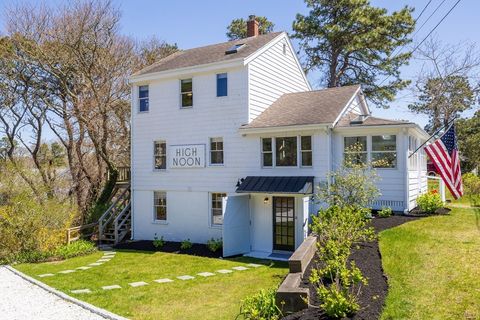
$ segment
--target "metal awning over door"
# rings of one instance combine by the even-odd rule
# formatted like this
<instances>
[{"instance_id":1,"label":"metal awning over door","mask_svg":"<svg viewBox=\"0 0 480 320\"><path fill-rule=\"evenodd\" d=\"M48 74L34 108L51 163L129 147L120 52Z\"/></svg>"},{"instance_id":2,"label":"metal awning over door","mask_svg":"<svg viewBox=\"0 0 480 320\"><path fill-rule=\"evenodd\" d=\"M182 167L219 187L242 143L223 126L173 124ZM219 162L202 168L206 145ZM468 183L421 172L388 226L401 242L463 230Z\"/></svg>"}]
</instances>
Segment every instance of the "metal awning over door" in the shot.
<instances>
[{"instance_id":1,"label":"metal awning over door","mask_svg":"<svg viewBox=\"0 0 480 320\"><path fill-rule=\"evenodd\" d=\"M314 176L248 176L240 182L236 190L237 193L265 193L288 194L309 194L313 193L313 186Z\"/></svg>"}]
</instances>

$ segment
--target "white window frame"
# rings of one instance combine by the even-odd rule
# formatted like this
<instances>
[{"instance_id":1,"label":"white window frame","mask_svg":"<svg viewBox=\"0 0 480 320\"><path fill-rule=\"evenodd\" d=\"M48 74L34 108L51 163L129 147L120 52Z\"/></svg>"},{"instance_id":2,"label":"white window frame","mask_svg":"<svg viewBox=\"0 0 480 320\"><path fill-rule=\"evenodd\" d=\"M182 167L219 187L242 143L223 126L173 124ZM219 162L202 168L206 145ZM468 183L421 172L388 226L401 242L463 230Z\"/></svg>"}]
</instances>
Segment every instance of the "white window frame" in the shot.
<instances>
[{"instance_id":1,"label":"white window frame","mask_svg":"<svg viewBox=\"0 0 480 320\"><path fill-rule=\"evenodd\" d=\"M276 168L305 168L310 169L308 168L313 168L314 158L313 147L314 149L314 136L311 134L305 134L303 135L288 135L268 136L260 137L260 164L261 168L269 169ZM297 144L296 153L297 161L297 165L293 166L277 166L276 147L276 138L290 138L295 136ZM311 142L312 166L302 166L301 164L302 158L301 141L301 137L302 137L309 136L311 137ZM265 152L263 149L263 139L271 139L272 151L270 152ZM264 166L264 161L263 161L265 153L272 153L272 166Z\"/></svg>"},{"instance_id":2,"label":"white window frame","mask_svg":"<svg viewBox=\"0 0 480 320\"><path fill-rule=\"evenodd\" d=\"M155 223L164 224L168 223L168 196L166 191L155 190L154 192L153 190L153 207L152 205L153 211L153 222ZM157 219L157 213L156 211L157 207L164 207L165 209L165 219ZM156 196L157 194L161 194L163 195L165 200L165 204L163 205L158 205L156 202L157 198Z\"/></svg>"},{"instance_id":3,"label":"white window frame","mask_svg":"<svg viewBox=\"0 0 480 320\"><path fill-rule=\"evenodd\" d=\"M383 134L388 135L395 135L396 137L396 144L397 162L395 167L393 168L373 168L376 170L398 170L399 168L399 155L398 151L399 141L399 137L403 137L397 133L377 133L373 134L369 133L370 134L354 134L342 135L342 153L343 161L345 158L345 139L343 138L352 137L366 137L366 151L362 151L362 153L366 153L366 160L369 164L372 160L371 154L376 152L377 151L372 151L372 137L374 136L378 136Z\"/></svg>"},{"instance_id":4,"label":"white window frame","mask_svg":"<svg viewBox=\"0 0 480 320\"><path fill-rule=\"evenodd\" d=\"M180 94L179 99L180 97L179 106L180 104L180 109L192 109L193 107L194 102L193 101L193 76L192 78L188 78L180 79L179 82L179 88ZM190 93L192 94L192 105L190 106L183 106L183 94L187 94ZM192 87L191 91L182 92L182 81L187 81L185 80L190 80L192 85Z\"/></svg>"},{"instance_id":5,"label":"white window frame","mask_svg":"<svg viewBox=\"0 0 480 320\"><path fill-rule=\"evenodd\" d=\"M148 84L144 85L141 85L137 86L137 99L138 107L137 109L138 113L148 113L150 109L149 97L150 95L149 93L150 89ZM143 87L147 87L148 96L146 97L141 98L140 95L140 88ZM147 100L148 102L148 109L143 111L140 110L141 106L141 100Z\"/></svg>"},{"instance_id":6,"label":"white window frame","mask_svg":"<svg viewBox=\"0 0 480 320\"><path fill-rule=\"evenodd\" d=\"M228 196L226 192L210 192L209 195L209 223L210 227L215 228L221 228L223 227L223 214L224 210L223 205L223 198ZM218 224L214 223L214 218L213 209L214 211L213 204L213 199L214 195L222 195L223 193L224 197L220 197L220 202L221 206L220 211L221 209L222 223Z\"/></svg>"},{"instance_id":7,"label":"white window frame","mask_svg":"<svg viewBox=\"0 0 480 320\"><path fill-rule=\"evenodd\" d=\"M166 171L167 167L167 145L166 140L159 139L153 141L153 170L156 171ZM165 153L164 155L162 154L159 155L155 154L156 144L159 143L164 143L165 145ZM160 157L163 156L165 157L165 168L156 168L156 157Z\"/></svg>"},{"instance_id":8,"label":"white window frame","mask_svg":"<svg viewBox=\"0 0 480 320\"><path fill-rule=\"evenodd\" d=\"M299 136L299 147L296 149L299 149L299 161L298 159L300 167L305 168L312 168L313 166L313 136L311 135L303 135ZM311 165L303 165L303 153L305 152L309 152L311 155ZM310 139L310 149L302 149L302 137L309 137Z\"/></svg>"},{"instance_id":9,"label":"white window frame","mask_svg":"<svg viewBox=\"0 0 480 320\"><path fill-rule=\"evenodd\" d=\"M225 162L225 149L224 151L225 146L223 137L210 137L209 140L209 165L212 166L224 166ZM212 163L212 152L218 152L221 151L222 153L222 163ZM212 141L215 139L220 139L222 143L222 149L220 150L212 150L212 142L220 142L218 141Z\"/></svg>"},{"instance_id":10,"label":"white window frame","mask_svg":"<svg viewBox=\"0 0 480 320\"><path fill-rule=\"evenodd\" d=\"M274 168L275 166L274 154L275 140L273 137L263 137L261 138L260 139L260 144L261 160L260 158L262 168ZM271 151L266 151L266 153L263 149L263 139L270 139L271 143ZM272 158L272 165L270 166L265 166L264 163L264 154L269 154L267 153L271 154Z\"/></svg>"},{"instance_id":11,"label":"white window frame","mask_svg":"<svg viewBox=\"0 0 480 320\"><path fill-rule=\"evenodd\" d=\"M345 162L345 155L348 154L364 154L366 155L365 160L367 164L370 160L370 147L371 143L370 140L369 135L363 134L359 134L355 135L347 135L343 136L342 142L343 146L342 151L343 159ZM345 138L362 138L360 137L365 137L366 149L365 151L355 152L346 152L345 149L346 145L345 144Z\"/></svg>"},{"instance_id":12,"label":"white window frame","mask_svg":"<svg viewBox=\"0 0 480 320\"><path fill-rule=\"evenodd\" d=\"M370 152L370 162L373 161L373 154L382 153L394 153L396 154L395 165L394 167L384 167L386 168L378 167L374 167L375 170L394 170L398 168L398 137L400 137L396 134L371 134L369 138L371 144L369 154ZM395 150L393 151L374 151L373 148L373 137L376 136L383 136L381 135L386 135L395 136ZM368 149L368 138L367 140L367 151Z\"/></svg>"}]
</instances>

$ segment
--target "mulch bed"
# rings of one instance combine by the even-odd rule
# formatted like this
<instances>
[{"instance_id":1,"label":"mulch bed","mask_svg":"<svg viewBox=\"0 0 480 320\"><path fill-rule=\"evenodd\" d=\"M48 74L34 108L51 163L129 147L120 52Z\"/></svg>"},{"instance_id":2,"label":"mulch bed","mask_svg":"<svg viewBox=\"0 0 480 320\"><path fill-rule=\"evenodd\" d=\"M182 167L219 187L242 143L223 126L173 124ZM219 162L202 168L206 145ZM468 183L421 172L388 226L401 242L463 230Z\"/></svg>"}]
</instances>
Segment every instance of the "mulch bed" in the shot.
<instances>
[{"instance_id":1,"label":"mulch bed","mask_svg":"<svg viewBox=\"0 0 480 320\"><path fill-rule=\"evenodd\" d=\"M210 251L205 244L200 244L194 243L190 249L182 250L181 247L181 242L173 242L165 241L165 244L161 247L157 248L153 245L153 241L143 240L138 241L134 241L122 243L119 244L114 247L115 249L130 250L148 251L155 252L162 252L182 254L213 258L222 258L222 250L221 248L215 252Z\"/></svg>"},{"instance_id":2,"label":"mulch bed","mask_svg":"<svg viewBox=\"0 0 480 320\"><path fill-rule=\"evenodd\" d=\"M363 287L359 298L359 302L362 308L352 317L346 319L356 319L354 320L366 319L370 320L374 319L378 319L382 311L384 302L388 289L387 279L384 274L381 261L381 257L377 240L367 243L361 243L358 249L353 249L350 259L355 261L356 264L360 269L368 280L368 285ZM419 216L411 216L399 215L386 218L376 218L372 219L372 225L377 233L386 229L388 229L419 218ZM320 309L312 307L284 317L284 320L303 320L330 319ZM310 289L310 303L314 306L318 306L320 303L317 298L315 289L308 281L312 268L315 267L316 262L314 258L305 272L301 286L306 287Z\"/></svg>"}]
</instances>

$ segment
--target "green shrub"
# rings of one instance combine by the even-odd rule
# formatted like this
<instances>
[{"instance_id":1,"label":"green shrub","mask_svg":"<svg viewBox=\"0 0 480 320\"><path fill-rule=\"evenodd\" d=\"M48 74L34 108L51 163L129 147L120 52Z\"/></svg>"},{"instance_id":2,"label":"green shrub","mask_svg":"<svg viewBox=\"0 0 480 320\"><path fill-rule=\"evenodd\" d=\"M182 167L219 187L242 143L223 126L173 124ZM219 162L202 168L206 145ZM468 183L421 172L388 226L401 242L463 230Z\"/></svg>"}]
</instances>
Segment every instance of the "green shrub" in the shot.
<instances>
[{"instance_id":1,"label":"green shrub","mask_svg":"<svg viewBox=\"0 0 480 320\"><path fill-rule=\"evenodd\" d=\"M220 238L215 240L213 237L212 239L208 240L206 246L207 244L207 247L210 251L215 252L221 248L222 248L223 244L223 240Z\"/></svg>"},{"instance_id":2,"label":"green shrub","mask_svg":"<svg viewBox=\"0 0 480 320\"><path fill-rule=\"evenodd\" d=\"M242 301L242 305L240 309L240 313L237 318L252 320L276 320L282 318L282 312L277 306L275 300L276 290L277 289L273 288L268 290L261 290L258 293L248 297Z\"/></svg>"},{"instance_id":3,"label":"green shrub","mask_svg":"<svg viewBox=\"0 0 480 320\"><path fill-rule=\"evenodd\" d=\"M187 250L193 247L191 246L193 245L191 241L189 240L191 239L186 239L181 242L181 250Z\"/></svg>"},{"instance_id":4,"label":"green shrub","mask_svg":"<svg viewBox=\"0 0 480 320\"><path fill-rule=\"evenodd\" d=\"M470 201L471 205L476 207L480 206L480 177L472 173L467 173L462 176L462 177L464 188L464 196L466 196Z\"/></svg>"},{"instance_id":5,"label":"green shrub","mask_svg":"<svg viewBox=\"0 0 480 320\"><path fill-rule=\"evenodd\" d=\"M382 210L378 211L378 216L382 218L389 217L391 216L393 212L391 208L389 207L382 207Z\"/></svg>"},{"instance_id":6,"label":"green shrub","mask_svg":"<svg viewBox=\"0 0 480 320\"><path fill-rule=\"evenodd\" d=\"M326 209L319 210L318 215L312 217L311 231L317 234L317 255L319 262L317 268L313 269L309 280L316 288L317 294L321 302L320 306L330 317L344 317L357 311L359 307L357 300L361 290L361 286L368 284L361 272L353 262L347 263L353 245L359 242L373 240L375 236L373 228L368 226L368 221L365 215L365 210L352 207L343 207L333 206Z\"/></svg>"},{"instance_id":7,"label":"green shrub","mask_svg":"<svg viewBox=\"0 0 480 320\"><path fill-rule=\"evenodd\" d=\"M162 235L160 239L158 239L156 232L153 240L153 244L155 248L160 248L164 246L165 242Z\"/></svg>"},{"instance_id":8,"label":"green shrub","mask_svg":"<svg viewBox=\"0 0 480 320\"><path fill-rule=\"evenodd\" d=\"M56 249L54 253L54 257L59 257L63 259L66 259L95 252L97 250L95 245L93 242L85 240L78 240L68 244L64 245Z\"/></svg>"},{"instance_id":9,"label":"green shrub","mask_svg":"<svg viewBox=\"0 0 480 320\"><path fill-rule=\"evenodd\" d=\"M432 190L432 191L425 193L421 195L417 198L417 204L422 212L424 212L428 214L433 214L438 209L443 207L443 203L441 199L441 197L436 190Z\"/></svg>"}]
</instances>

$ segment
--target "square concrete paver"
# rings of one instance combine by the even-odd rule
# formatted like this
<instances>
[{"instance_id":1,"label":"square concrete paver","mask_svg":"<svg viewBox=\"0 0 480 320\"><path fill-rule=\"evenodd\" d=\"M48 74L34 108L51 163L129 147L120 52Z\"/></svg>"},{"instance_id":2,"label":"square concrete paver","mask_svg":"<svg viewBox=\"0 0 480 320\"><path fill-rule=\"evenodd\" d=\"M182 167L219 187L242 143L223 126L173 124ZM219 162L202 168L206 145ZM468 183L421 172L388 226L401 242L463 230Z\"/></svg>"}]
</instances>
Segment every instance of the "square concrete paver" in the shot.
<instances>
[{"instance_id":1,"label":"square concrete paver","mask_svg":"<svg viewBox=\"0 0 480 320\"><path fill-rule=\"evenodd\" d=\"M75 272L75 270L62 270L64 271L60 271L57 273L66 274Z\"/></svg>"},{"instance_id":2,"label":"square concrete paver","mask_svg":"<svg viewBox=\"0 0 480 320\"><path fill-rule=\"evenodd\" d=\"M114 251L104 251L103 254L106 255L114 255L117 253Z\"/></svg>"},{"instance_id":3,"label":"square concrete paver","mask_svg":"<svg viewBox=\"0 0 480 320\"><path fill-rule=\"evenodd\" d=\"M233 267L231 268L238 271L242 271L250 269L243 266L238 266L237 267Z\"/></svg>"},{"instance_id":4,"label":"square concrete paver","mask_svg":"<svg viewBox=\"0 0 480 320\"><path fill-rule=\"evenodd\" d=\"M261 264L249 263L251 264L247 264L247 266L255 268L257 268L263 266Z\"/></svg>"},{"instance_id":5,"label":"square concrete paver","mask_svg":"<svg viewBox=\"0 0 480 320\"><path fill-rule=\"evenodd\" d=\"M92 267L86 266L80 266L82 267L78 267L75 269L82 270L87 270L91 268Z\"/></svg>"},{"instance_id":6,"label":"square concrete paver","mask_svg":"<svg viewBox=\"0 0 480 320\"><path fill-rule=\"evenodd\" d=\"M162 278L164 279L160 279L154 280L154 282L161 283L166 283L173 282L174 280L166 278Z\"/></svg>"},{"instance_id":7,"label":"square concrete paver","mask_svg":"<svg viewBox=\"0 0 480 320\"><path fill-rule=\"evenodd\" d=\"M176 277L181 280L189 280L194 279L194 277L189 275L185 275L181 276Z\"/></svg>"},{"instance_id":8,"label":"square concrete paver","mask_svg":"<svg viewBox=\"0 0 480 320\"><path fill-rule=\"evenodd\" d=\"M104 263L95 262L97 263L92 263L88 265L90 266L99 266L103 264Z\"/></svg>"},{"instance_id":9,"label":"square concrete paver","mask_svg":"<svg viewBox=\"0 0 480 320\"><path fill-rule=\"evenodd\" d=\"M97 262L107 262L111 260L109 259L101 259L97 260Z\"/></svg>"},{"instance_id":10,"label":"square concrete paver","mask_svg":"<svg viewBox=\"0 0 480 320\"><path fill-rule=\"evenodd\" d=\"M80 289L76 290L71 290L71 293L78 294L87 293L91 293L91 290L89 289Z\"/></svg>"},{"instance_id":11,"label":"square concrete paver","mask_svg":"<svg viewBox=\"0 0 480 320\"><path fill-rule=\"evenodd\" d=\"M198 275L205 277L213 276L216 274L209 272L201 272L203 273L198 273Z\"/></svg>"},{"instance_id":12,"label":"square concrete paver","mask_svg":"<svg viewBox=\"0 0 480 320\"><path fill-rule=\"evenodd\" d=\"M112 285L108 286L103 286L102 289L105 290L120 289L121 289L121 286L117 285Z\"/></svg>"},{"instance_id":13,"label":"square concrete paver","mask_svg":"<svg viewBox=\"0 0 480 320\"><path fill-rule=\"evenodd\" d=\"M135 287L143 286L148 285L148 283L141 281L139 282L137 282L129 283L130 286Z\"/></svg>"},{"instance_id":14,"label":"square concrete paver","mask_svg":"<svg viewBox=\"0 0 480 320\"><path fill-rule=\"evenodd\" d=\"M228 273L232 273L232 270L224 269L220 269L222 270L217 270L218 273L226 274Z\"/></svg>"},{"instance_id":15,"label":"square concrete paver","mask_svg":"<svg viewBox=\"0 0 480 320\"><path fill-rule=\"evenodd\" d=\"M37 276L39 277L43 277L41 278L46 277L50 277L55 275L51 273L46 273L48 274L43 274Z\"/></svg>"}]
</instances>

